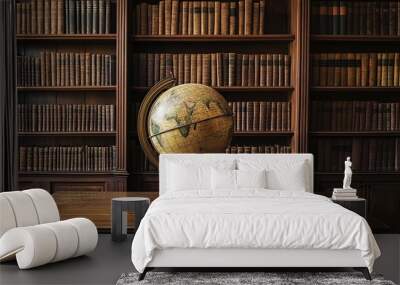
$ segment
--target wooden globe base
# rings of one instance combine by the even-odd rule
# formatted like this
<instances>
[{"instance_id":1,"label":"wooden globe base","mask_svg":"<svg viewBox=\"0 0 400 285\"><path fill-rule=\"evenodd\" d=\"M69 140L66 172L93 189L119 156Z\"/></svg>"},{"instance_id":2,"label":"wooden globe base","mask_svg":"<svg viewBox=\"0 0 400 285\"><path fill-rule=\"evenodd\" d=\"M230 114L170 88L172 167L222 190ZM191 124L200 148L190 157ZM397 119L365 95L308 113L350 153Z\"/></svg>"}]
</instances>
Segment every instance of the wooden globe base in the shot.
<instances>
[{"instance_id":1,"label":"wooden globe base","mask_svg":"<svg viewBox=\"0 0 400 285\"><path fill-rule=\"evenodd\" d=\"M138 138L145 155L151 164L158 168L158 163L159 155L152 145L149 136L147 125L149 111L152 105L159 95L165 91L175 86L176 80L172 77L160 81L157 83L148 91L141 104L138 115L137 126Z\"/></svg>"}]
</instances>

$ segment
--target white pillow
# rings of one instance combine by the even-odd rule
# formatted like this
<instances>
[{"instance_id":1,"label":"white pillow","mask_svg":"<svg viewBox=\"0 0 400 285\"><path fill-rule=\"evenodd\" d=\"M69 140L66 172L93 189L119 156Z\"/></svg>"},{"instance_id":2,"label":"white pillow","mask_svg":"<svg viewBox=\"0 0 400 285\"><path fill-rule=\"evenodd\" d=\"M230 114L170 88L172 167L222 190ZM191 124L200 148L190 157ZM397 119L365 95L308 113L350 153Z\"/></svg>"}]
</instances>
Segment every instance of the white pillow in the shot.
<instances>
[{"instance_id":1,"label":"white pillow","mask_svg":"<svg viewBox=\"0 0 400 285\"><path fill-rule=\"evenodd\" d=\"M236 165L236 161L232 160L233 161L219 161L212 164L208 165L204 163L199 164L191 163L179 163L169 162L168 167L167 187L168 191L203 190L211 190L211 168L222 169L234 169Z\"/></svg>"},{"instance_id":2,"label":"white pillow","mask_svg":"<svg viewBox=\"0 0 400 285\"><path fill-rule=\"evenodd\" d=\"M264 170L258 170L260 171L254 170L255 171L243 170L235 170L236 174L237 188L267 188L267 172L264 168Z\"/></svg>"},{"instance_id":3,"label":"white pillow","mask_svg":"<svg viewBox=\"0 0 400 285\"><path fill-rule=\"evenodd\" d=\"M237 190L243 188L266 188L267 183L266 178L266 171L264 170L256 171L236 170L218 169L212 168L211 172L212 190Z\"/></svg>"},{"instance_id":4,"label":"white pillow","mask_svg":"<svg viewBox=\"0 0 400 285\"><path fill-rule=\"evenodd\" d=\"M271 161L257 160L248 160L238 159L238 169L243 170L253 171L261 169L266 169L266 175L267 187L265 188L276 190L299 191L306 191L309 187L310 182L307 175L308 171L308 164L304 161L293 161L281 160L277 159L272 162Z\"/></svg>"},{"instance_id":5,"label":"white pillow","mask_svg":"<svg viewBox=\"0 0 400 285\"><path fill-rule=\"evenodd\" d=\"M211 173L211 188L214 190L222 189L229 190L235 190L236 188L236 170L224 169L218 169L212 168Z\"/></svg>"}]
</instances>

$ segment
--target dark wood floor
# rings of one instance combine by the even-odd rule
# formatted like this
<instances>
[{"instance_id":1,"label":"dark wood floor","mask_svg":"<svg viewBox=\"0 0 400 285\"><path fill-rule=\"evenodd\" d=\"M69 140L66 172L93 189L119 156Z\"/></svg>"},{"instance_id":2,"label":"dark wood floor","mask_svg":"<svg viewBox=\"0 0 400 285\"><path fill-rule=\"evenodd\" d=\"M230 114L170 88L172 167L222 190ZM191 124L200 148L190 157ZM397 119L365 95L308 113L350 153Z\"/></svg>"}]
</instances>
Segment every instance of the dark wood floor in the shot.
<instances>
[{"instance_id":1,"label":"dark wood floor","mask_svg":"<svg viewBox=\"0 0 400 285\"><path fill-rule=\"evenodd\" d=\"M119 243L111 242L111 236L107 234L100 234L97 249L88 255L32 269L26 270L19 270L16 262L11 262L0 264L0 285L28 284L36 285L50 284L100 284L115 284L122 273L135 271L130 258L132 237L131 235L126 241Z\"/></svg>"}]
</instances>

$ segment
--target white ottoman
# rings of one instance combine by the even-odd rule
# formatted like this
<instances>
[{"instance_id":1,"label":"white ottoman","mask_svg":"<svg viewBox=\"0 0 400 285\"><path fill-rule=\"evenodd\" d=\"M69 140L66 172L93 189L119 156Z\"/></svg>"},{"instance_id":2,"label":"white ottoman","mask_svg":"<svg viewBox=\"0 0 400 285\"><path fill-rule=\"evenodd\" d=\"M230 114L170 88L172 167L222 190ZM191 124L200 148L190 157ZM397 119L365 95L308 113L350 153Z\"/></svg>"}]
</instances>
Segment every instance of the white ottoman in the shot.
<instances>
[{"instance_id":1,"label":"white ottoman","mask_svg":"<svg viewBox=\"0 0 400 285\"><path fill-rule=\"evenodd\" d=\"M40 189L31 189L31 190L0 193L0 214L1 218L0 227L0 261L16 258L18 265L20 269L26 269L83 255L95 249L98 239L98 235L96 227L91 221L85 218L77 218L61 221L59 221L59 215L57 207L52 197L47 191Z\"/></svg>"}]
</instances>

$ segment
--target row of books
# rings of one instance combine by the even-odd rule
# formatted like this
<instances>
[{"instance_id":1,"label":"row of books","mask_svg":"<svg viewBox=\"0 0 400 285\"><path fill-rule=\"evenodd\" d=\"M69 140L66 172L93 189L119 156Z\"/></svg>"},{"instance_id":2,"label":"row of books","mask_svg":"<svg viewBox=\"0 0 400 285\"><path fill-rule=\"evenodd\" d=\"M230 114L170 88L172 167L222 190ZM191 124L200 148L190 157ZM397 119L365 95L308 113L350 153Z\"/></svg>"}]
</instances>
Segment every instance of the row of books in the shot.
<instances>
[{"instance_id":1,"label":"row of books","mask_svg":"<svg viewBox=\"0 0 400 285\"><path fill-rule=\"evenodd\" d=\"M20 132L104 132L110 132L115 131L115 109L114 105L93 105L71 104L59 105L61 104L48 104L44 105L34 104L20 104L18 107L18 128Z\"/></svg>"},{"instance_id":2,"label":"row of books","mask_svg":"<svg viewBox=\"0 0 400 285\"><path fill-rule=\"evenodd\" d=\"M400 86L400 53L322 53L312 55L312 81L314 86L336 86L367 87L375 86L386 87Z\"/></svg>"},{"instance_id":3,"label":"row of books","mask_svg":"<svg viewBox=\"0 0 400 285\"><path fill-rule=\"evenodd\" d=\"M106 34L110 33L111 27L111 0L26 0L16 3L16 34Z\"/></svg>"},{"instance_id":4,"label":"row of books","mask_svg":"<svg viewBox=\"0 0 400 285\"><path fill-rule=\"evenodd\" d=\"M63 86L109 86L115 84L115 55L95 53L56 52L52 51L41 51L39 56L28 56L22 55L17 57L17 85L26 87Z\"/></svg>"},{"instance_id":5,"label":"row of books","mask_svg":"<svg viewBox=\"0 0 400 285\"><path fill-rule=\"evenodd\" d=\"M233 112L234 120L234 132L249 132L282 131L291 131L291 102L278 102L274 101L270 102L262 101L249 101L243 102L228 102Z\"/></svg>"},{"instance_id":6,"label":"row of books","mask_svg":"<svg viewBox=\"0 0 400 285\"><path fill-rule=\"evenodd\" d=\"M136 172L158 172L157 168L152 165L147 158L139 145L135 144L131 144L130 146L131 150L130 149L131 157L133 159L130 160L132 164L131 166L133 171Z\"/></svg>"},{"instance_id":7,"label":"row of books","mask_svg":"<svg viewBox=\"0 0 400 285\"><path fill-rule=\"evenodd\" d=\"M291 153L291 146L285 145L276 144L274 145L233 145L229 146L226 150L226 153L278 153Z\"/></svg>"},{"instance_id":8,"label":"row of books","mask_svg":"<svg viewBox=\"0 0 400 285\"><path fill-rule=\"evenodd\" d=\"M265 18L265 0L213 1L197 1L161 0L154 4L143 2L136 4L135 10L136 28L136 34L141 35L245 35L251 35L264 34Z\"/></svg>"},{"instance_id":9,"label":"row of books","mask_svg":"<svg viewBox=\"0 0 400 285\"><path fill-rule=\"evenodd\" d=\"M255 86L278 87L290 87L290 56L286 54L250 54L228 53L179 54L163 53L140 53L134 55L134 62L136 62L135 81L135 86L151 86L160 80L172 75L177 79L178 84L189 83L199 83L214 86Z\"/></svg>"},{"instance_id":10,"label":"row of books","mask_svg":"<svg viewBox=\"0 0 400 285\"><path fill-rule=\"evenodd\" d=\"M112 171L116 169L116 146L20 146L19 151L19 171L26 172L33 172L37 171L44 172L101 172Z\"/></svg>"},{"instance_id":11,"label":"row of books","mask_svg":"<svg viewBox=\"0 0 400 285\"><path fill-rule=\"evenodd\" d=\"M314 33L321 34L339 34L343 35L347 34L360 35L400 35L400 1L367 1L339 0L334 1L322 0L320 1L312 1L312 22L311 26Z\"/></svg>"},{"instance_id":12,"label":"row of books","mask_svg":"<svg viewBox=\"0 0 400 285\"><path fill-rule=\"evenodd\" d=\"M342 172L344 168L344 161L345 157L350 156L352 159L352 168L356 174L359 171L400 171L400 138L342 138L338 139L328 138L318 138L316 142L315 141L316 167L317 171L325 172L334 171L338 171Z\"/></svg>"},{"instance_id":13,"label":"row of books","mask_svg":"<svg viewBox=\"0 0 400 285\"><path fill-rule=\"evenodd\" d=\"M311 129L319 131L323 130L336 131L393 131L400 130L400 103L398 102L382 103L374 101L312 101L312 124Z\"/></svg>"}]
</instances>

